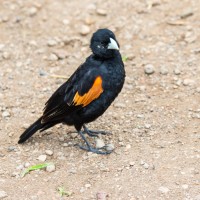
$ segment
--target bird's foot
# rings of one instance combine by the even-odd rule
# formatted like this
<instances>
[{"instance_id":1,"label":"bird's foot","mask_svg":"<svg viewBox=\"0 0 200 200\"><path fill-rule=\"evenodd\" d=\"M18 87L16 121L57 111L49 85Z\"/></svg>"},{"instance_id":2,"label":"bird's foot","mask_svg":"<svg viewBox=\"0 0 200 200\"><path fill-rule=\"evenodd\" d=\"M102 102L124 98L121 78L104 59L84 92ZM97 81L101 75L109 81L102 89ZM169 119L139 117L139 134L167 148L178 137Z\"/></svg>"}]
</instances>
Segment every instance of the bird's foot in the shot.
<instances>
[{"instance_id":1,"label":"bird's foot","mask_svg":"<svg viewBox=\"0 0 200 200\"><path fill-rule=\"evenodd\" d=\"M77 145L79 148L84 150L98 154L106 155L112 153L112 151L106 151L104 147L102 148L96 148L89 146L85 146ZM103 150L105 151L102 151Z\"/></svg>"},{"instance_id":2,"label":"bird's foot","mask_svg":"<svg viewBox=\"0 0 200 200\"><path fill-rule=\"evenodd\" d=\"M86 134L91 137L98 137L99 134L106 135L112 134L110 132L100 131L89 130L84 124L83 126L83 130L84 128L83 133Z\"/></svg>"},{"instance_id":3,"label":"bird's foot","mask_svg":"<svg viewBox=\"0 0 200 200\"><path fill-rule=\"evenodd\" d=\"M79 133L79 134L82 138L86 144L86 146L77 145L78 147L84 150L98 154L101 154L106 155L111 153L113 151L108 151L106 150L106 146L101 148L96 148L92 147L85 137L82 131L77 132Z\"/></svg>"}]
</instances>

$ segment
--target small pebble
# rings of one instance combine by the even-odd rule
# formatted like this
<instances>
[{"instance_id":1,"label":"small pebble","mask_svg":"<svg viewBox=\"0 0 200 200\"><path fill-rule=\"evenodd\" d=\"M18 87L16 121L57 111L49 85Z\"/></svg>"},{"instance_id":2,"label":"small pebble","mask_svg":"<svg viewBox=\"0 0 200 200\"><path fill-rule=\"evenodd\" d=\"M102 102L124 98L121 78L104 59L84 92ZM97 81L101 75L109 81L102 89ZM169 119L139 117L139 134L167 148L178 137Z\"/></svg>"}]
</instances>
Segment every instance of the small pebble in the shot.
<instances>
[{"instance_id":1,"label":"small pebble","mask_svg":"<svg viewBox=\"0 0 200 200\"><path fill-rule=\"evenodd\" d=\"M150 168L148 167L150 166L146 163L144 163L143 167L146 169Z\"/></svg>"},{"instance_id":2,"label":"small pebble","mask_svg":"<svg viewBox=\"0 0 200 200\"><path fill-rule=\"evenodd\" d=\"M90 25L94 23L94 19L90 17L89 17L85 19L85 24Z\"/></svg>"},{"instance_id":3,"label":"small pebble","mask_svg":"<svg viewBox=\"0 0 200 200\"><path fill-rule=\"evenodd\" d=\"M71 133L70 136L72 139L76 138L78 135L78 133Z\"/></svg>"},{"instance_id":4,"label":"small pebble","mask_svg":"<svg viewBox=\"0 0 200 200\"><path fill-rule=\"evenodd\" d=\"M91 184L85 184L86 189L87 188L90 188L91 186Z\"/></svg>"},{"instance_id":5,"label":"small pebble","mask_svg":"<svg viewBox=\"0 0 200 200\"><path fill-rule=\"evenodd\" d=\"M47 172L52 172L56 170L56 168L54 164L47 166L46 169Z\"/></svg>"},{"instance_id":6,"label":"small pebble","mask_svg":"<svg viewBox=\"0 0 200 200\"><path fill-rule=\"evenodd\" d=\"M47 45L51 47L54 46L58 45L57 44L57 41L52 39L50 40L48 40Z\"/></svg>"},{"instance_id":7,"label":"small pebble","mask_svg":"<svg viewBox=\"0 0 200 200\"><path fill-rule=\"evenodd\" d=\"M64 25L67 25L71 22L67 19L65 19L62 21Z\"/></svg>"},{"instance_id":8,"label":"small pebble","mask_svg":"<svg viewBox=\"0 0 200 200\"><path fill-rule=\"evenodd\" d=\"M28 13L30 17L31 15L31 17L37 14L38 10L36 7L32 7L30 9L29 7Z\"/></svg>"},{"instance_id":9,"label":"small pebble","mask_svg":"<svg viewBox=\"0 0 200 200\"><path fill-rule=\"evenodd\" d=\"M186 190L187 189L190 187L186 184L185 184L181 186L183 187L182 188Z\"/></svg>"},{"instance_id":10,"label":"small pebble","mask_svg":"<svg viewBox=\"0 0 200 200\"><path fill-rule=\"evenodd\" d=\"M168 70L165 66L161 66L160 70L160 74L165 75L167 75L168 74Z\"/></svg>"},{"instance_id":11,"label":"small pebble","mask_svg":"<svg viewBox=\"0 0 200 200\"><path fill-rule=\"evenodd\" d=\"M161 187L160 186L158 190L162 193L168 193L169 191L170 190L166 187L162 186Z\"/></svg>"},{"instance_id":12,"label":"small pebble","mask_svg":"<svg viewBox=\"0 0 200 200\"><path fill-rule=\"evenodd\" d=\"M62 146L64 147L68 147L70 145L67 143L63 143Z\"/></svg>"},{"instance_id":13,"label":"small pebble","mask_svg":"<svg viewBox=\"0 0 200 200\"><path fill-rule=\"evenodd\" d=\"M52 156L53 155L53 151L49 150L47 150L45 151L46 155Z\"/></svg>"},{"instance_id":14,"label":"small pebble","mask_svg":"<svg viewBox=\"0 0 200 200\"><path fill-rule=\"evenodd\" d=\"M57 49L56 51L55 49L53 53L59 58L57 59L66 59L64 58L68 57L68 55L69 55L67 51L61 49Z\"/></svg>"},{"instance_id":15,"label":"small pebble","mask_svg":"<svg viewBox=\"0 0 200 200\"><path fill-rule=\"evenodd\" d=\"M146 74L153 74L155 72L154 67L152 64L147 64L146 66L145 64L144 70Z\"/></svg>"},{"instance_id":16,"label":"small pebble","mask_svg":"<svg viewBox=\"0 0 200 200\"><path fill-rule=\"evenodd\" d=\"M102 16L106 16L107 14L106 10L102 9L97 9L96 11L98 15Z\"/></svg>"},{"instance_id":17,"label":"small pebble","mask_svg":"<svg viewBox=\"0 0 200 200\"><path fill-rule=\"evenodd\" d=\"M58 59L57 55L53 53L52 52L48 58L49 61L57 61Z\"/></svg>"},{"instance_id":18,"label":"small pebble","mask_svg":"<svg viewBox=\"0 0 200 200\"><path fill-rule=\"evenodd\" d=\"M22 127L24 129L26 129L31 125L27 123L25 124L23 124Z\"/></svg>"},{"instance_id":19,"label":"small pebble","mask_svg":"<svg viewBox=\"0 0 200 200\"><path fill-rule=\"evenodd\" d=\"M82 25L80 29L80 34L84 36L90 33L90 27L86 25Z\"/></svg>"},{"instance_id":20,"label":"small pebble","mask_svg":"<svg viewBox=\"0 0 200 200\"><path fill-rule=\"evenodd\" d=\"M107 198L105 197L109 196L105 193L107 192L100 191L99 193L98 191L96 195L97 199L98 200L106 200Z\"/></svg>"},{"instance_id":21,"label":"small pebble","mask_svg":"<svg viewBox=\"0 0 200 200\"><path fill-rule=\"evenodd\" d=\"M40 161L44 162L45 160L46 162L47 156L45 155L40 155L37 159Z\"/></svg>"},{"instance_id":22,"label":"small pebble","mask_svg":"<svg viewBox=\"0 0 200 200\"><path fill-rule=\"evenodd\" d=\"M131 166L134 166L135 164L136 163L132 161L128 164Z\"/></svg>"},{"instance_id":23,"label":"small pebble","mask_svg":"<svg viewBox=\"0 0 200 200\"><path fill-rule=\"evenodd\" d=\"M0 199L2 199L8 196L6 192L1 190L0 191Z\"/></svg>"},{"instance_id":24,"label":"small pebble","mask_svg":"<svg viewBox=\"0 0 200 200\"><path fill-rule=\"evenodd\" d=\"M146 124L143 126L147 129L150 129L151 127L151 125L150 124Z\"/></svg>"},{"instance_id":25,"label":"small pebble","mask_svg":"<svg viewBox=\"0 0 200 200\"><path fill-rule=\"evenodd\" d=\"M194 80L190 79L184 79L183 81L183 85L186 86L190 86L194 84Z\"/></svg>"},{"instance_id":26,"label":"small pebble","mask_svg":"<svg viewBox=\"0 0 200 200\"><path fill-rule=\"evenodd\" d=\"M199 86L196 90L197 93L200 93L200 88Z\"/></svg>"},{"instance_id":27,"label":"small pebble","mask_svg":"<svg viewBox=\"0 0 200 200\"><path fill-rule=\"evenodd\" d=\"M180 75L181 73L180 69L176 68L175 70L174 68L174 74L176 75Z\"/></svg>"},{"instance_id":28,"label":"small pebble","mask_svg":"<svg viewBox=\"0 0 200 200\"><path fill-rule=\"evenodd\" d=\"M30 166L30 163L26 162L25 164L24 162L24 167L26 168Z\"/></svg>"},{"instance_id":29,"label":"small pebble","mask_svg":"<svg viewBox=\"0 0 200 200\"><path fill-rule=\"evenodd\" d=\"M80 192L81 193L83 193L85 190L85 188L81 187Z\"/></svg>"},{"instance_id":30,"label":"small pebble","mask_svg":"<svg viewBox=\"0 0 200 200\"><path fill-rule=\"evenodd\" d=\"M7 52L3 52L2 57L5 59L9 59L10 58L10 54Z\"/></svg>"},{"instance_id":31,"label":"small pebble","mask_svg":"<svg viewBox=\"0 0 200 200\"><path fill-rule=\"evenodd\" d=\"M9 146L8 148L8 152L15 151L16 147L14 146Z\"/></svg>"},{"instance_id":32,"label":"small pebble","mask_svg":"<svg viewBox=\"0 0 200 200\"><path fill-rule=\"evenodd\" d=\"M105 146L105 144L103 140L99 138L95 138L96 148L101 148Z\"/></svg>"},{"instance_id":33,"label":"small pebble","mask_svg":"<svg viewBox=\"0 0 200 200\"><path fill-rule=\"evenodd\" d=\"M22 165L20 165L16 167L17 170L21 170L25 167Z\"/></svg>"},{"instance_id":34,"label":"small pebble","mask_svg":"<svg viewBox=\"0 0 200 200\"><path fill-rule=\"evenodd\" d=\"M112 143L106 145L106 150L109 151L113 151L115 147L114 148L114 144L110 144Z\"/></svg>"},{"instance_id":35,"label":"small pebble","mask_svg":"<svg viewBox=\"0 0 200 200\"><path fill-rule=\"evenodd\" d=\"M9 112L8 111L4 111L2 114L3 119L4 118L7 118L11 116Z\"/></svg>"}]
</instances>

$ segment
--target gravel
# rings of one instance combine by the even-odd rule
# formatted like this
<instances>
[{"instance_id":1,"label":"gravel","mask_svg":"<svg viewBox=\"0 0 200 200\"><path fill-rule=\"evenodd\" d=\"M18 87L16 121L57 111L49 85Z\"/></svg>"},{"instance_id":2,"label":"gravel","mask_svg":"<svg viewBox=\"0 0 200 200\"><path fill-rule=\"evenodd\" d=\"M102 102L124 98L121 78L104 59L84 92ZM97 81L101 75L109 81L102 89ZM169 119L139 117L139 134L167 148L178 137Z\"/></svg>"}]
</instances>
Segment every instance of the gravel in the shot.
<instances>
[{"instance_id":1,"label":"gravel","mask_svg":"<svg viewBox=\"0 0 200 200\"><path fill-rule=\"evenodd\" d=\"M1 190L0 191L0 199L3 199L8 196L6 192Z\"/></svg>"},{"instance_id":2,"label":"gravel","mask_svg":"<svg viewBox=\"0 0 200 200\"><path fill-rule=\"evenodd\" d=\"M37 159L42 162L46 161L47 157L46 155L40 155Z\"/></svg>"},{"instance_id":3,"label":"gravel","mask_svg":"<svg viewBox=\"0 0 200 200\"><path fill-rule=\"evenodd\" d=\"M80 29L80 34L84 36L90 33L90 27L86 25L82 25Z\"/></svg>"},{"instance_id":4,"label":"gravel","mask_svg":"<svg viewBox=\"0 0 200 200\"><path fill-rule=\"evenodd\" d=\"M2 114L2 117L5 118L9 118L11 116L9 112L8 111L4 111Z\"/></svg>"},{"instance_id":5,"label":"gravel","mask_svg":"<svg viewBox=\"0 0 200 200\"><path fill-rule=\"evenodd\" d=\"M160 74L165 75L169 74L168 73L168 68L167 70L166 66L161 66L160 69Z\"/></svg>"},{"instance_id":6,"label":"gravel","mask_svg":"<svg viewBox=\"0 0 200 200\"><path fill-rule=\"evenodd\" d=\"M144 69L145 73L149 75L154 73L155 71L154 66L152 64L148 64L146 65L145 65Z\"/></svg>"},{"instance_id":7,"label":"gravel","mask_svg":"<svg viewBox=\"0 0 200 200\"><path fill-rule=\"evenodd\" d=\"M49 41L48 39L47 45L50 47L56 46L58 44L56 40L50 39Z\"/></svg>"},{"instance_id":8,"label":"gravel","mask_svg":"<svg viewBox=\"0 0 200 200\"><path fill-rule=\"evenodd\" d=\"M58 60L58 56L54 53L51 53L48 58L49 61L57 61Z\"/></svg>"},{"instance_id":9,"label":"gravel","mask_svg":"<svg viewBox=\"0 0 200 200\"><path fill-rule=\"evenodd\" d=\"M170 190L166 187L163 186L159 187L158 191L164 194L168 193L169 191Z\"/></svg>"},{"instance_id":10,"label":"gravel","mask_svg":"<svg viewBox=\"0 0 200 200\"><path fill-rule=\"evenodd\" d=\"M105 146L105 144L103 140L99 138L95 138L96 148L101 148Z\"/></svg>"},{"instance_id":11,"label":"gravel","mask_svg":"<svg viewBox=\"0 0 200 200\"><path fill-rule=\"evenodd\" d=\"M37 14L38 10L36 7L32 7L28 9L28 15L32 17Z\"/></svg>"},{"instance_id":12,"label":"gravel","mask_svg":"<svg viewBox=\"0 0 200 200\"><path fill-rule=\"evenodd\" d=\"M115 149L114 144L110 144L112 143L106 145L106 150L109 151L113 151Z\"/></svg>"},{"instance_id":13,"label":"gravel","mask_svg":"<svg viewBox=\"0 0 200 200\"><path fill-rule=\"evenodd\" d=\"M56 168L54 164L47 166L46 169L47 172L53 172L57 169Z\"/></svg>"},{"instance_id":14,"label":"gravel","mask_svg":"<svg viewBox=\"0 0 200 200\"><path fill-rule=\"evenodd\" d=\"M46 155L52 156L53 155L53 151L51 150L47 150L45 151Z\"/></svg>"},{"instance_id":15,"label":"gravel","mask_svg":"<svg viewBox=\"0 0 200 200\"><path fill-rule=\"evenodd\" d=\"M103 9L97 9L96 11L98 15L102 16L106 16L107 15L107 11Z\"/></svg>"}]
</instances>

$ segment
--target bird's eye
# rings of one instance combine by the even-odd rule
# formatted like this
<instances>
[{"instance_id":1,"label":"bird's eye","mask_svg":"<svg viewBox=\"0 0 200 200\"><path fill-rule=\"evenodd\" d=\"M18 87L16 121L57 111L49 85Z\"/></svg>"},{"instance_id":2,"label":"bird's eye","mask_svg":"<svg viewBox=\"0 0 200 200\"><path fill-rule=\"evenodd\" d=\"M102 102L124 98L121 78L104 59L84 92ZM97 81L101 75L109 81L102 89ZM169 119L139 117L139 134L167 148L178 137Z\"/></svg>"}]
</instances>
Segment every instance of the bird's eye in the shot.
<instances>
[{"instance_id":1,"label":"bird's eye","mask_svg":"<svg viewBox=\"0 0 200 200\"><path fill-rule=\"evenodd\" d=\"M107 46L108 42L104 41L102 42L101 43L102 46Z\"/></svg>"}]
</instances>

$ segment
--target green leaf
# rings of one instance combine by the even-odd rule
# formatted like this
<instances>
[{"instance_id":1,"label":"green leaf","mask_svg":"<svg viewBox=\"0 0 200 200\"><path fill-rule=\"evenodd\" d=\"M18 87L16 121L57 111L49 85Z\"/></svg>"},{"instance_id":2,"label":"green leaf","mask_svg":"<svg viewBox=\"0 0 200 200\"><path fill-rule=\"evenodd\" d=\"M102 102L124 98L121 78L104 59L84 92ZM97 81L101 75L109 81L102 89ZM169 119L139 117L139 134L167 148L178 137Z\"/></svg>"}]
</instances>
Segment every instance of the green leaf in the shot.
<instances>
[{"instance_id":1,"label":"green leaf","mask_svg":"<svg viewBox=\"0 0 200 200\"><path fill-rule=\"evenodd\" d=\"M65 195L67 196L71 196L72 194L73 193L69 191L65 191L64 187L58 187L58 191L61 197Z\"/></svg>"},{"instance_id":2,"label":"green leaf","mask_svg":"<svg viewBox=\"0 0 200 200\"><path fill-rule=\"evenodd\" d=\"M50 165L54 165L51 163L41 163L43 164L38 164L30 167L23 171L21 175L21 177L23 177L28 173L31 171L45 168Z\"/></svg>"},{"instance_id":3,"label":"green leaf","mask_svg":"<svg viewBox=\"0 0 200 200\"><path fill-rule=\"evenodd\" d=\"M125 62L129 59L128 58L127 56L122 56L122 61Z\"/></svg>"}]
</instances>

